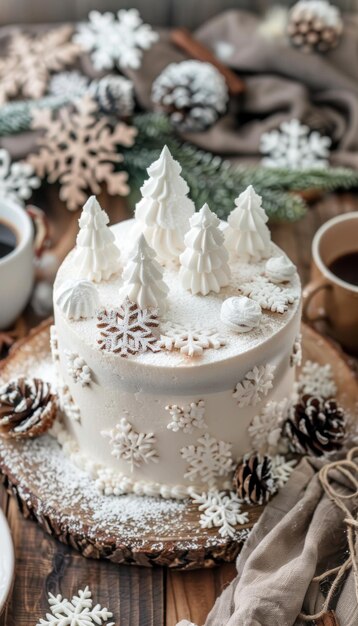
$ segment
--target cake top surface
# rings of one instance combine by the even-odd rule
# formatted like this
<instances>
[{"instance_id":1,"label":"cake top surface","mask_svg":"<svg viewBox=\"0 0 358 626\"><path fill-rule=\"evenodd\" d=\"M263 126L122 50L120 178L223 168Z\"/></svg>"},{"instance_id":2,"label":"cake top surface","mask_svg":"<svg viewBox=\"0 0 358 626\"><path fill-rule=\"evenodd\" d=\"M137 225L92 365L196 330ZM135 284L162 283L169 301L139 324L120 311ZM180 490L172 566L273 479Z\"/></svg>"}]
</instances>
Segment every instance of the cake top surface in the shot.
<instances>
[{"instance_id":1,"label":"cake top surface","mask_svg":"<svg viewBox=\"0 0 358 626\"><path fill-rule=\"evenodd\" d=\"M194 332L195 341L203 347L201 356L190 358L178 349L170 350L164 348L156 352L149 351L130 355L129 360L157 367L198 367L202 365L230 359L260 346L283 330L296 313L300 303L301 289L299 277L293 267L289 280L278 284L268 277L266 267L268 256L258 261L235 259L229 261L231 275L228 285L221 287L219 293L211 292L205 295L193 293L184 287L179 279L180 267L179 262L167 263L163 268L163 280L168 288L165 310L161 311L158 317L159 324L155 331L156 336L163 336L163 341L168 345L177 341L182 345L188 342L188 333ZM106 279L96 283L97 297L96 304L108 311L122 305L124 282L122 271L132 256L137 226L135 220L128 220L110 227L114 237L114 242L120 251L120 269ZM248 295L256 301L273 303L286 309L283 313L275 312L263 307L259 324L246 332L237 332L221 320L221 308L224 301L235 296ZM98 342L99 332L96 315L87 319L68 319L56 304L57 295L66 281L78 275L78 269L75 248L67 257L58 271L54 289L56 319L60 315L77 336L93 349L100 351ZM279 260L283 253L276 245L270 242L269 258L277 258L276 269L286 265ZM122 359L120 355L101 350L101 355L110 363ZM225 230L227 224L221 223L220 229Z\"/></svg>"}]
</instances>

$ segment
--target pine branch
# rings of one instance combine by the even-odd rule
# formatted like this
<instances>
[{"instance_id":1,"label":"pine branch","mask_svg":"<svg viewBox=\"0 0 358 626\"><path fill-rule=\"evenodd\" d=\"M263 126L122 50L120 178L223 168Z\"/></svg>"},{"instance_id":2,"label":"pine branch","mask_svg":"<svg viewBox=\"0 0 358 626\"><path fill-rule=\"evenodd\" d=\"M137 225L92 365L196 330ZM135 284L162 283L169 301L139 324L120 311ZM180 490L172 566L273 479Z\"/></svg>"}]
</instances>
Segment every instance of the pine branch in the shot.
<instances>
[{"instance_id":1,"label":"pine branch","mask_svg":"<svg viewBox=\"0 0 358 626\"><path fill-rule=\"evenodd\" d=\"M47 96L39 100L34 100L18 101L6 104L0 108L0 136L9 135L29 130L31 126L32 116L32 111L36 109L48 108L54 110L55 110L67 104L72 101L71 97L67 95L65 96Z\"/></svg>"}]
</instances>

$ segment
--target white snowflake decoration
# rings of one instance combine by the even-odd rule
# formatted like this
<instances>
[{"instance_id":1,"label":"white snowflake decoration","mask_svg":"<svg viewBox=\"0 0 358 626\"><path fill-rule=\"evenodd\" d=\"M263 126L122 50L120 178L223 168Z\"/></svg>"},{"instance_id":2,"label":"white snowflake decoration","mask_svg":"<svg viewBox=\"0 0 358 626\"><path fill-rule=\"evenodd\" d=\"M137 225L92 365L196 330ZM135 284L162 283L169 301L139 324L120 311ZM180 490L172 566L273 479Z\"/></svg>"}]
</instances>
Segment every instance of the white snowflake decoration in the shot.
<instances>
[{"instance_id":1,"label":"white snowflake decoration","mask_svg":"<svg viewBox=\"0 0 358 626\"><path fill-rule=\"evenodd\" d=\"M266 364L264 365L256 366L251 370L246 373L244 379L236 385L233 395L237 400L239 407L244 407L258 404L273 386L273 380L276 367L270 364Z\"/></svg>"},{"instance_id":2,"label":"white snowflake decoration","mask_svg":"<svg viewBox=\"0 0 358 626\"><path fill-rule=\"evenodd\" d=\"M170 414L171 420L166 427L174 432L181 430L185 433L189 433L193 432L194 428L201 429L208 428L204 418L205 416L205 400L201 400L198 402L192 402L183 406L173 405L169 405L165 407Z\"/></svg>"},{"instance_id":3,"label":"white snowflake decoration","mask_svg":"<svg viewBox=\"0 0 358 626\"><path fill-rule=\"evenodd\" d=\"M248 524L249 518L247 513L241 511L241 507L242 503L234 492L219 491L214 489L202 494L192 494L193 502L199 505L198 508L202 513L199 521L201 528L208 528L219 527L219 533L221 537L236 538L237 534L236 525Z\"/></svg>"},{"instance_id":4,"label":"white snowflake decoration","mask_svg":"<svg viewBox=\"0 0 358 626\"><path fill-rule=\"evenodd\" d=\"M142 50L149 49L153 43L158 40L158 34L148 25L143 23L138 11L135 9L121 10L117 12L117 20L115 14L108 12L102 13L93 10L89 14L89 22L80 24L77 33L74 37L74 41L91 53L91 59L96 70L106 70L114 68L128 68L137 69L141 66Z\"/></svg>"},{"instance_id":5,"label":"white snowflake decoration","mask_svg":"<svg viewBox=\"0 0 358 626\"><path fill-rule=\"evenodd\" d=\"M271 458L271 463L272 475L277 484L278 488L282 488L286 483L290 477L293 470L297 463L296 459L291 460L287 460L284 456L280 455L276 455Z\"/></svg>"},{"instance_id":6,"label":"white snowflake decoration","mask_svg":"<svg viewBox=\"0 0 358 626\"><path fill-rule=\"evenodd\" d=\"M238 542L243 544L246 542L250 535L253 527L249 528L245 528L236 533L236 537Z\"/></svg>"},{"instance_id":7,"label":"white snowflake decoration","mask_svg":"<svg viewBox=\"0 0 358 626\"><path fill-rule=\"evenodd\" d=\"M290 357L290 366L292 367L296 366L300 366L302 362L302 337L301 332L296 338L293 345L292 350Z\"/></svg>"},{"instance_id":8,"label":"white snowflake decoration","mask_svg":"<svg viewBox=\"0 0 358 626\"><path fill-rule=\"evenodd\" d=\"M194 327L186 328L174 323L167 323L164 326L158 345L163 349L170 351L177 349L184 355L191 357L201 356L204 350L210 348L217 349L226 344L226 340L221 336L216 328L208 328L206 329Z\"/></svg>"},{"instance_id":9,"label":"white snowflake decoration","mask_svg":"<svg viewBox=\"0 0 358 626\"><path fill-rule=\"evenodd\" d=\"M197 445L189 445L181 449L181 456L189 465L184 477L192 481L196 480L207 483L214 486L217 477L225 475L233 469L233 463L231 450L232 444L223 441L219 441L212 437L207 432L197 440Z\"/></svg>"},{"instance_id":10,"label":"white snowflake decoration","mask_svg":"<svg viewBox=\"0 0 358 626\"><path fill-rule=\"evenodd\" d=\"M135 467L140 467L143 463L158 462L158 454L155 448L156 439L153 433L137 433L132 426L124 416L117 425L109 432L103 431L102 435L110 438L111 454L116 458L124 460L131 466L132 472Z\"/></svg>"},{"instance_id":11,"label":"white snowflake decoration","mask_svg":"<svg viewBox=\"0 0 358 626\"><path fill-rule=\"evenodd\" d=\"M91 384L92 374L91 370L83 358L76 353L70 351L66 351L67 359L67 369L68 373L75 383L80 383L83 387Z\"/></svg>"},{"instance_id":12,"label":"white snowflake decoration","mask_svg":"<svg viewBox=\"0 0 358 626\"><path fill-rule=\"evenodd\" d=\"M54 96L61 97L67 96L74 97L80 97L85 94L89 86L89 79L83 74L76 70L66 71L56 73L51 78L48 87L49 94Z\"/></svg>"},{"instance_id":13,"label":"white snowflake decoration","mask_svg":"<svg viewBox=\"0 0 358 626\"><path fill-rule=\"evenodd\" d=\"M92 595L88 586L83 590L79 590L78 595L72 596L71 602L58 593L57 597L50 593L48 598L51 614L46 614L46 619L40 619L36 626L90 626L93 624L99 626L105 623L109 626L115 626L114 622L107 623L108 619L114 615L99 604L93 605Z\"/></svg>"},{"instance_id":14,"label":"white snowflake decoration","mask_svg":"<svg viewBox=\"0 0 358 626\"><path fill-rule=\"evenodd\" d=\"M279 287L279 286L271 282L264 276L257 276L254 280L242 283L239 287L239 291L244 295L258 302L262 308L268 310L282 314L288 309L288 304L292 304L295 299L295 295L292 290Z\"/></svg>"},{"instance_id":15,"label":"white snowflake decoration","mask_svg":"<svg viewBox=\"0 0 358 626\"><path fill-rule=\"evenodd\" d=\"M265 405L260 414L254 416L248 429L248 431L253 449L262 453L267 452L271 453L276 452L282 443L282 424L287 415L290 402L285 398L279 402L274 401L270 401Z\"/></svg>"},{"instance_id":16,"label":"white snowflake decoration","mask_svg":"<svg viewBox=\"0 0 358 626\"><path fill-rule=\"evenodd\" d=\"M52 358L53 363L55 364L59 362L59 352L58 341L57 330L55 326L51 324L50 331L50 346Z\"/></svg>"},{"instance_id":17,"label":"white snowflake decoration","mask_svg":"<svg viewBox=\"0 0 358 626\"><path fill-rule=\"evenodd\" d=\"M59 395L59 402L60 408L65 415L72 421L79 423L81 422L81 414L80 410L78 406L74 401L67 385L59 387L58 391Z\"/></svg>"},{"instance_id":18,"label":"white snowflake decoration","mask_svg":"<svg viewBox=\"0 0 358 626\"><path fill-rule=\"evenodd\" d=\"M135 354L144 352L148 350L155 352L159 351L160 347L157 342L157 338L153 334L152 329L159 325L158 316L158 311L155 309L141 309L135 304L126 299L119 308L107 311L103 310L99 312L97 326L100 330L98 342L102 350L118 353L121 357L126 357L130 354Z\"/></svg>"},{"instance_id":19,"label":"white snowflake decoration","mask_svg":"<svg viewBox=\"0 0 358 626\"><path fill-rule=\"evenodd\" d=\"M310 128L302 124L296 118L282 123L278 129L268 132L262 134L260 147L261 153L267 155L261 160L264 166L275 168L286 168L294 170L301 169L322 168L328 165L329 150L331 143L330 137L323 136L317 131L311 131Z\"/></svg>"},{"instance_id":20,"label":"white snowflake decoration","mask_svg":"<svg viewBox=\"0 0 358 626\"><path fill-rule=\"evenodd\" d=\"M304 365L296 385L298 393L302 395L308 394L314 396L318 396L325 399L335 397L337 392L337 386L333 378L333 373L330 364L322 365L318 363L307 360Z\"/></svg>"},{"instance_id":21,"label":"white snowflake decoration","mask_svg":"<svg viewBox=\"0 0 358 626\"><path fill-rule=\"evenodd\" d=\"M0 198L13 201L22 205L30 198L33 189L39 188L41 182L39 178L34 175L34 168L29 163L21 162L11 162L11 158L9 152L5 149L0 149Z\"/></svg>"}]
</instances>

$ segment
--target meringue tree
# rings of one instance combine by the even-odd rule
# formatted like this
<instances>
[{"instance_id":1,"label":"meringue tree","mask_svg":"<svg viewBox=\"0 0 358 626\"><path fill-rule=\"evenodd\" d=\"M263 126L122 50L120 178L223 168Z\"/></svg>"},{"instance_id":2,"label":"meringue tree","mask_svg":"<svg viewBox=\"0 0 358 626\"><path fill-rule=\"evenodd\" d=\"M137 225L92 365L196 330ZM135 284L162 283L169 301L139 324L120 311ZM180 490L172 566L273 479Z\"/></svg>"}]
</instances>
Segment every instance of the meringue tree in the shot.
<instances>
[{"instance_id":1,"label":"meringue tree","mask_svg":"<svg viewBox=\"0 0 358 626\"><path fill-rule=\"evenodd\" d=\"M174 160L167 146L164 146L160 156L147 170L149 177L144 183L141 189L142 199L137 203L135 215L138 231L144 234L148 243L155 251L160 261L164 262L177 261L180 254L184 248L184 236L189 228L189 219L193 214L195 210L194 204L187 196L189 189L187 184L180 174L182 169L179 163Z\"/></svg>"},{"instance_id":2,"label":"meringue tree","mask_svg":"<svg viewBox=\"0 0 358 626\"><path fill-rule=\"evenodd\" d=\"M152 307L159 308L162 313L166 309L166 297L169 289L163 279L163 269L155 259L155 251L148 244L143 234L139 238L130 256L127 264L124 269L123 276L124 284L120 294L124 297L127 297L141 309Z\"/></svg>"},{"instance_id":3,"label":"meringue tree","mask_svg":"<svg viewBox=\"0 0 358 626\"><path fill-rule=\"evenodd\" d=\"M180 256L180 278L182 286L195 294L207 295L210 291L219 292L221 287L228 285L230 277L230 270L228 264L228 253L224 245L224 236L220 228L220 220L210 209L208 205L204 204L200 211L192 216L190 220L190 229L184 239L186 249Z\"/></svg>"},{"instance_id":4,"label":"meringue tree","mask_svg":"<svg viewBox=\"0 0 358 626\"><path fill-rule=\"evenodd\" d=\"M266 225L268 218L265 211L261 205L262 199L255 191L251 184L244 190L235 201L236 208L230 214L227 221L228 226L225 232L226 245L230 253L233 258L239 258L245 261L257 261L270 255L271 247L271 236L270 231Z\"/></svg>"},{"instance_id":5,"label":"meringue tree","mask_svg":"<svg viewBox=\"0 0 358 626\"><path fill-rule=\"evenodd\" d=\"M109 220L108 215L102 209L95 196L91 196L84 205L79 221L80 230L77 236L75 253L74 264L77 269L77 277L98 282L109 279L111 275L117 272L120 267L120 252L115 243L115 236L108 226Z\"/></svg>"}]
</instances>

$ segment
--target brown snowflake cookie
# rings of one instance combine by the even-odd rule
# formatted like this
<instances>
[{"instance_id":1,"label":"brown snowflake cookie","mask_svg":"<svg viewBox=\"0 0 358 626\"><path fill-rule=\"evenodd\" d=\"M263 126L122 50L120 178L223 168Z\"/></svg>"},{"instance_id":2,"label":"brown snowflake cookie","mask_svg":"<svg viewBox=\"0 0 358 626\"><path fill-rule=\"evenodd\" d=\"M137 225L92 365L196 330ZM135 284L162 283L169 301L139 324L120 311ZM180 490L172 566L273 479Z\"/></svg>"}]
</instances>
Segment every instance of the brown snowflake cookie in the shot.
<instances>
[{"instance_id":1,"label":"brown snowflake cookie","mask_svg":"<svg viewBox=\"0 0 358 626\"><path fill-rule=\"evenodd\" d=\"M57 396L52 392L49 384L37 378L29 378L19 377L0 387L0 435L6 438L11 438L16 439L36 437L46 432L52 425L55 419L57 411Z\"/></svg>"}]
</instances>

